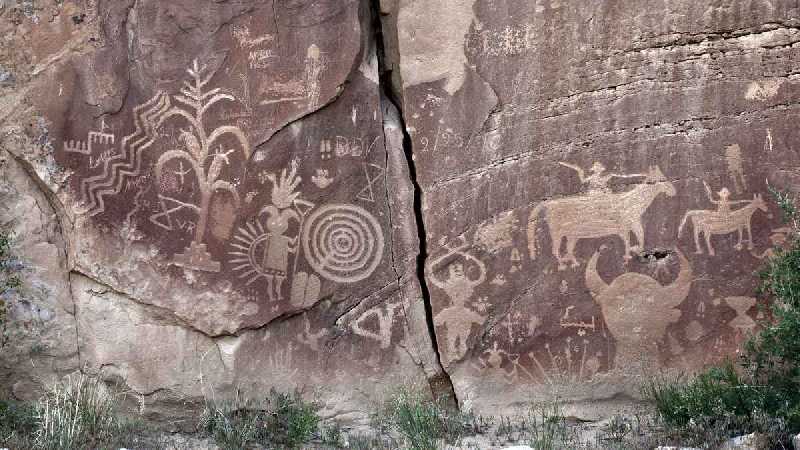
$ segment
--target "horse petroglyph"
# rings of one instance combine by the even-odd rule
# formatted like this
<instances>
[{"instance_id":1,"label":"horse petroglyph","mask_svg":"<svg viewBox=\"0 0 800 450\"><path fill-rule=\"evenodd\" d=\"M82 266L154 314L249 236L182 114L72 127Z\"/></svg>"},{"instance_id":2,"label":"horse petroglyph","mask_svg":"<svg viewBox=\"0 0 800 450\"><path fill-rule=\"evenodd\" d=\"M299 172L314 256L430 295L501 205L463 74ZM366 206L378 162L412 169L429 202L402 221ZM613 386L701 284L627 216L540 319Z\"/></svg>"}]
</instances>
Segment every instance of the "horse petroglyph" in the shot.
<instances>
[{"instance_id":1,"label":"horse petroglyph","mask_svg":"<svg viewBox=\"0 0 800 450\"><path fill-rule=\"evenodd\" d=\"M679 226L678 235L680 237L687 223L691 222L693 229L693 234L696 253L703 254L700 239L700 234L704 235L709 255L714 256L715 252L710 239L714 235L720 235L738 232L738 242L734 246L738 251L743 249L744 232L746 231L748 237L747 244L748 249L753 250L751 224L752 216L757 210L767 212L767 206L760 194L754 194L753 200L739 200L735 201L729 200L730 192L724 186L718 193L719 200L715 200L710 188L705 182L705 188L710 202L717 205L717 210L691 210L685 214ZM731 210L731 205L744 203L747 205L737 210Z\"/></svg>"},{"instance_id":2,"label":"horse petroglyph","mask_svg":"<svg viewBox=\"0 0 800 450\"><path fill-rule=\"evenodd\" d=\"M573 252L579 239L596 238L616 235L622 239L625 245L624 257L626 261L644 245L644 230L641 216L659 195L674 196L676 192L671 182L667 181L658 167L652 167L643 182L627 192L617 193L605 191L606 179L616 175L604 175L604 171L598 167L589 178L584 177L584 180L597 188L584 195L546 201L536 206L530 214L527 231L529 250L531 259L536 259L538 255L537 231L540 220L546 221L550 232L553 255L557 258L559 270L564 270L569 263L574 268L580 265ZM561 248L563 239L566 238L566 254L561 256ZM635 235L638 245L634 246L631 241L631 234Z\"/></svg>"}]
</instances>

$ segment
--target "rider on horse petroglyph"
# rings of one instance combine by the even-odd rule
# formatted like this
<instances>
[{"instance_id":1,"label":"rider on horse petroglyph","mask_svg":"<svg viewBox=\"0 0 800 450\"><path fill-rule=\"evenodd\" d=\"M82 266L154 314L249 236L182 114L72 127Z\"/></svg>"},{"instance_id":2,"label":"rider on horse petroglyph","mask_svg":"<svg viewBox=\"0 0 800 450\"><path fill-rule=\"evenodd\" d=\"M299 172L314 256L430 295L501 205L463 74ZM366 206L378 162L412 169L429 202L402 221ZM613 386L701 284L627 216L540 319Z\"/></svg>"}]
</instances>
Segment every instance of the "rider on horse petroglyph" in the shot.
<instances>
[{"instance_id":1,"label":"rider on horse petroglyph","mask_svg":"<svg viewBox=\"0 0 800 450\"><path fill-rule=\"evenodd\" d=\"M589 170L591 174L586 177L584 170L577 166L563 162L558 162L563 166L567 167L577 172L579 178L582 184L587 184L590 192L611 192L608 183L613 178L630 178L647 176L644 174L636 174L622 175L614 173L606 173L606 168L601 162L594 162Z\"/></svg>"},{"instance_id":2,"label":"rider on horse petroglyph","mask_svg":"<svg viewBox=\"0 0 800 450\"><path fill-rule=\"evenodd\" d=\"M750 203L752 200L743 200L733 201L729 200L730 192L725 186L717 193L719 200L715 200L711 189L705 181L703 183L710 202L717 205L717 212L721 215L729 215L731 212L730 206L735 204Z\"/></svg>"}]
</instances>

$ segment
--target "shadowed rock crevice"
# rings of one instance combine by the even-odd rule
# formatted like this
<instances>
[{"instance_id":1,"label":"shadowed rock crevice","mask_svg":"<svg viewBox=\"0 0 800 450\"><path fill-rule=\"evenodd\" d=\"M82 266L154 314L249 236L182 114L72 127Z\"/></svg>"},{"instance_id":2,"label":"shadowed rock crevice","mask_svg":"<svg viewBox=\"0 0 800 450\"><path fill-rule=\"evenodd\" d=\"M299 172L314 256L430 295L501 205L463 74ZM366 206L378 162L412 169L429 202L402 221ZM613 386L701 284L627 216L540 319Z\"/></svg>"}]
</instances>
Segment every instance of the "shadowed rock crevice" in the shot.
<instances>
[{"instance_id":1,"label":"shadowed rock crevice","mask_svg":"<svg viewBox=\"0 0 800 450\"><path fill-rule=\"evenodd\" d=\"M424 304L427 327L438 364L441 368L441 357L434 324L430 293L426 280L425 273L426 261L428 256L427 245L427 235L425 227L423 211L422 189L418 180L413 151L411 138L406 128L401 104L398 100L392 87L392 79L391 68L399 64L392 64L387 60L393 57L391 52L387 52L384 39L384 24L381 20L380 0L370 0L375 42L378 56L379 74L379 86L386 100L394 105L398 113L398 117L403 135L403 149L407 163L409 176L413 189L413 209L419 245L416 261L416 272ZM442 369L439 375L428 380L434 396L455 407L459 405L452 382L446 371Z\"/></svg>"}]
</instances>

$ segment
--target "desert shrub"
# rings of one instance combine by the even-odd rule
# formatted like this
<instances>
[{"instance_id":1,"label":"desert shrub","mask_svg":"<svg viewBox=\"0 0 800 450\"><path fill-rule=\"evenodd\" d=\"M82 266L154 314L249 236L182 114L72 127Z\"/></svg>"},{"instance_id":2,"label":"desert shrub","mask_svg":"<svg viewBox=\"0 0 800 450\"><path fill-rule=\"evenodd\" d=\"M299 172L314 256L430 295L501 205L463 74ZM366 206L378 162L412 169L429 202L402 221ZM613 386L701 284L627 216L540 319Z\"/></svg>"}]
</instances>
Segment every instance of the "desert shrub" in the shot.
<instances>
[{"instance_id":1,"label":"desert shrub","mask_svg":"<svg viewBox=\"0 0 800 450\"><path fill-rule=\"evenodd\" d=\"M9 232L0 231L0 347L2 347L8 342L7 324L8 316L8 304L6 294L19 287L22 283L18 273L18 265L11 252L12 238Z\"/></svg>"},{"instance_id":2,"label":"desert shrub","mask_svg":"<svg viewBox=\"0 0 800 450\"><path fill-rule=\"evenodd\" d=\"M53 450L95 447L112 439L121 429L114 411L115 400L100 380L80 373L75 373L50 386L34 406L35 425L33 434L35 447L40 449Z\"/></svg>"},{"instance_id":3,"label":"desert shrub","mask_svg":"<svg viewBox=\"0 0 800 450\"><path fill-rule=\"evenodd\" d=\"M644 390L653 401L664 423L680 431L714 431L721 435L743 434L757 431L782 436L789 432L800 432L800 237L800 217L791 197L783 193L773 192L792 231L786 244L774 249L774 253L761 272L761 293L771 299L766 316L759 332L747 341L740 359L708 370L692 379L662 380L651 382Z\"/></svg>"},{"instance_id":4,"label":"desert shrub","mask_svg":"<svg viewBox=\"0 0 800 450\"><path fill-rule=\"evenodd\" d=\"M238 392L233 400L225 401L207 401L201 420L201 427L211 436L222 449L240 449L259 445L271 448L298 448L319 434L319 425L318 406L304 401L299 392L283 393L272 390L265 399L258 401L241 398Z\"/></svg>"},{"instance_id":5,"label":"desert shrub","mask_svg":"<svg viewBox=\"0 0 800 450\"><path fill-rule=\"evenodd\" d=\"M455 445L464 437L483 432L489 425L485 419L447 406L444 401L432 399L430 395L418 390L403 388L393 393L372 420L378 428L391 431L400 435L407 446L415 450L433 450L439 448L440 444Z\"/></svg>"},{"instance_id":6,"label":"desert shrub","mask_svg":"<svg viewBox=\"0 0 800 450\"><path fill-rule=\"evenodd\" d=\"M575 430L567 424L563 415L561 403L557 398L551 401L535 404L530 410L524 424L526 427L526 433L531 446L538 450L552 450L566 448L573 448L578 439L574 432Z\"/></svg>"},{"instance_id":7,"label":"desert shrub","mask_svg":"<svg viewBox=\"0 0 800 450\"><path fill-rule=\"evenodd\" d=\"M0 401L0 447L9 448L29 448L33 445L31 437L35 429L36 423L33 407L29 404L13 401Z\"/></svg>"}]
</instances>

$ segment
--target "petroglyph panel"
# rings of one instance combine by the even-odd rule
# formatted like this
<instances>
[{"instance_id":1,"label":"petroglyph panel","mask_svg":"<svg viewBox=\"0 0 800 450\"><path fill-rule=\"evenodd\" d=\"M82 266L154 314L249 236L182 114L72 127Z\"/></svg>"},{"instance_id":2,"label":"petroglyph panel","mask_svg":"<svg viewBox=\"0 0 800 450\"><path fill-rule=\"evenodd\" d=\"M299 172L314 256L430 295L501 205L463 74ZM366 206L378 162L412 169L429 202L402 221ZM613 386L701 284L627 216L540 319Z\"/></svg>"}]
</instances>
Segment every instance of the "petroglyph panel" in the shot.
<instances>
[{"instance_id":1,"label":"petroglyph panel","mask_svg":"<svg viewBox=\"0 0 800 450\"><path fill-rule=\"evenodd\" d=\"M145 0L72 4L52 17L70 18L72 9L86 7L92 22L53 60L44 60L24 93L29 108L20 108L14 123L41 123L42 158L23 148L18 155L50 190L66 235L64 274L98 288L76 288L87 368L120 367L116 374L138 392L162 406L172 394L198 399L211 390L223 396L234 385L257 386L253 394L274 388L305 387L338 378L342 383L324 393L326 401L356 390L379 397L388 379L402 385L442 377L427 327L416 271L417 240L409 231L415 229L406 159L402 146L402 124L382 95L369 4L358 0L297 0L210 2ZM150 355L152 342L164 342L188 370L173 387L162 375L174 367L153 368L170 355ZM352 397L331 406L331 413L368 411L363 399ZM131 329L148 336L140 342L121 347ZM125 332L116 339L103 339L108 323ZM153 386L146 384L146 373L156 373ZM4 105L0 114L4 127L7 113Z\"/></svg>"},{"instance_id":2,"label":"petroglyph panel","mask_svg":"<svg viewBox=\"0 0 800 450\"><path fill-rule=\"evenodd\" d=\"M796 173L800 160L795 151L800 135L792 124L800 116L798 84L794 77L800 35L786 19L799 11L790 3L720 5L712 1L680 2L481 1L450 5L446 22L435 13L440 1L400 0L394 13L399 28L400 90L420 188L429 257L427 275L440 353L460 400L493 414L523 398L545 397L555 390L579 404L619 394L638 396L638 380L655 372L691 372L733 353L756 320L756 270L788 236L767 186L800 186ZM418 25L436 21L438 35L421 33ZM409 19L430 11L422 23ZM725 29L741 30L741 36L726 35ZM654 22L648 8L661 11Z\"/></svg>"},{"instance_id":3,"label":"petroglyph panel","mask_svg":"<svg viewBox=\"0 0 800 450\"><path fill-rule=\"evenodd\" d=\"M81 363L110 370L155 406L154 415L171 414L176 396L192 404L210 391L321 386L326 418L368 409L385 387L430 380L449 393L448 378L461 404L486 415L514 414L520 399L545 400L556 391L585 419L617 400L639 396L639 380L657 373L692 372L732 354L758 325L760 298L754 273L790 237L769 188L800 190L800 86L800 35L796 2L512 0L275 0L197 1L119 0L38 2L29 16L17 8L0 8L0 161L10 157L31 180L26 190L46 189L14 229L39 223L60 267L47 265L49 277L69 287L56 291L79 328ZM73 351L63 347L56 372L75 368ZM181 372L179 385L169 385L170 371ZM164 351L179 357L165 366ZM53 212L33 213L49 202Z\"/></svg>"}]
</instances>

